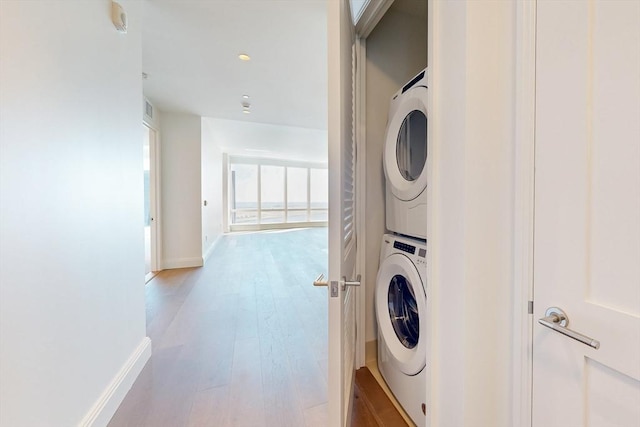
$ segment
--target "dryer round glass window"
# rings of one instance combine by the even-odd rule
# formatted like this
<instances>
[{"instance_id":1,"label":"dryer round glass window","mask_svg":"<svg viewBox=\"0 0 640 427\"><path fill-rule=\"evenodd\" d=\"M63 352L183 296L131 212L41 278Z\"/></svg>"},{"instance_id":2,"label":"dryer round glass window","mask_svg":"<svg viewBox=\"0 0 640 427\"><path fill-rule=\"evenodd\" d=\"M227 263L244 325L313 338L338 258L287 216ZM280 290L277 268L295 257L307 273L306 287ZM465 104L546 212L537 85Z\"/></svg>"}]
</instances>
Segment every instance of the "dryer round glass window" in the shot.
<instances>
[{"instance_id":1,"label":"dryer round glass window","mask_svg":"<svg viewBox=\"0 0 640 427\"><path fill-rule=\"evenodd\" d=\"M424 368L426 357L426 344L425 333L427 329L426 322L426 303L425 284L415 264L410 257L400 253L392 253L382 260L376 281L375 299L376 315L378 326L379 338L386 348L393 364L407 375L416 375Z\"/></svg>"},{"instance_id":2,"label":"dryer round glass window","mask_svg":"<svg viewBox=\"0 0 640 427\"><path fill-rule=\"evenodd\" d=\"M427 155L427 117L422 111L416 110L412 110L404 119L398 133L396 147L396 157L398 169L403 177L408 181L415 181L421 174L426 163Z\"/></svg>"},{"instance_id":3,"label":"dryer round glass window","mask_svg":"<svg viewBox=\"0 0 640 427\"><path fill-rule=\"evenodd\" d=\"M409 349L413 349L417 345L419 337L419 321L418 306L413 288L409 281L402 275L395 275L390 282L388 292L388 308L391 321L394 331L403 346Z\"/></svg>"}]
</instances>

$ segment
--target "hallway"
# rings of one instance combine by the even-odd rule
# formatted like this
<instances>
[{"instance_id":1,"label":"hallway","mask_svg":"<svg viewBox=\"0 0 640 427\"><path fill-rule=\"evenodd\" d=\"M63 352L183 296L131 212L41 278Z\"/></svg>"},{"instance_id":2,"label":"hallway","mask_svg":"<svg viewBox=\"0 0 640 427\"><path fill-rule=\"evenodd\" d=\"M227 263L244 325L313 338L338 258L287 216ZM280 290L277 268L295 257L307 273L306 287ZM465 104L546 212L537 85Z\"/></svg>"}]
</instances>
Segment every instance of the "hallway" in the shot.
<instances>
[{"instance_id":1,"label":"hallway","mask_svg":"<svg viewBox=\"0 0 640 427\"><path fill-rule=\"evenodd\" d=\"M147 332L152 341L153 355L110 423L110 427L133 426L324 426L326 422L327 378L327 326L326 289L312 287L313 278L327 270L327 228L305 229L226 235L221 238L205 267L195 269L165 270L146 286Z\"/></svg>"}]
</instances>

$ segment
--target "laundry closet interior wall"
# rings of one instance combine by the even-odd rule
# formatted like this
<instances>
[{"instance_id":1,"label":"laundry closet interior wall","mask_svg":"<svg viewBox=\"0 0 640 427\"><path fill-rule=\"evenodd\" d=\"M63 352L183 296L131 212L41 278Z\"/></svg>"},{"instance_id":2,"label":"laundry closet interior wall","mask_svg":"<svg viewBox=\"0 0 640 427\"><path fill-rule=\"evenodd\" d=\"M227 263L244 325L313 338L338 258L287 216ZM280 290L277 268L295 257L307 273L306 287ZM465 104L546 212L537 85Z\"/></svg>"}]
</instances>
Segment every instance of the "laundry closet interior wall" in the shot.
<instances>
[{"instance_id":1,"label":"laundry closet interior wall","mask_svg":"<svg viewBox=\"0 0 640 427\"><path fill-rule=\"evenodd\" d=\"M367 240L366 251L366 322L365 337L367 344L367 360L375 356L374 351L377 338L377 329L375 316L374 299L376 280L379 264L381 239L385 231L385 180L382 159L386 127L391 97L408 81L427 66L427 1L396 0L366 40L366 180L367 186L365 231Z\"/></svg>"}]
</instances>

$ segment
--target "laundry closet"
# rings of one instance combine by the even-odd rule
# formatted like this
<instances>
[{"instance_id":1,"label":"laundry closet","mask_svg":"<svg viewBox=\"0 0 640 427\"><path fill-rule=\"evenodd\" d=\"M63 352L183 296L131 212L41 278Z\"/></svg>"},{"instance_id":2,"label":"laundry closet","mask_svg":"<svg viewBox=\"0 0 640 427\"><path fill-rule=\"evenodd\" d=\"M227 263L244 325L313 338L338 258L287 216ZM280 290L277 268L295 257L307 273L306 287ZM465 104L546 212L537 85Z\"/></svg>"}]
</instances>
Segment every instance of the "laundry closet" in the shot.
<instances>
[{"instance_id":1,"label":"laundry closet","mask_svg":"<svg viewBox=\"0 0 640 427\"><path fill-rule=\"evenodd\" d=\"M405 319L393 325L393 318L402 318L402 313L393 314L393 309L407 312L406 308L393 304L392 299L405 297L389 295L387 300L386 290L379 290L376 281L381 265L381 260L399 251L398 259L403 262L404 258L411 259L405 270L402 264L385 267L379 273L392 281L397 277L412 277L414 282L426 281L426 196L426 189L422 197L421 208L412 210L418 214L400 221L387 211L393 200L399 201L387 184L383 162L383 152L387 149L387 161L398 162L399 168L403 169L400 151L406 149L407 142L398 137L398 148L389 147L386 142L390 108L398 109L398 99L392 105L392 97L406 93L414 86L426 85L429 76L423 72L427 67L427 0L395 0L363 43L366 54L364 94L364 118L365 124L364 147L366 164L365 243L362 247L365 252L366 302L365 318L366 364L386 390L396 397L394 404L403 407L405 418L418 419L417 425L423 426L426 418L423 414L426 385L424 365L426 338L417 334L426 320L425 315L413 326ZM384 379L377 366L389 357L385 349L403 343L398 349L400 358L405 361L402 371L388 373ZM417 169L417 175L409 178L426 187L427 150L424 145L416 160L408 160L407 174L416 173L410 168ZM407 119L391 125L402 128L390 132L408 132L409 121L417 120L417 130L411 131L425 141L428 125L426 111L411 119L411 111L407 111ZM410 312L412 307L424 315L426 298L407 289L404 283L397 283L397 292L412 300L407 306ZM376 317L376 303L379 311L390 310L382 329L388 329L387 333L398 338L397 344L381 342L379 326ZM392 231L398 221L401 233L409 236L396 238ZM419 277L410 271L415 262L421 263ZM412 383L395 380L396 376L410 379ZM407 210L405 205L400 210Z\"/></svg>"}]
</instances>

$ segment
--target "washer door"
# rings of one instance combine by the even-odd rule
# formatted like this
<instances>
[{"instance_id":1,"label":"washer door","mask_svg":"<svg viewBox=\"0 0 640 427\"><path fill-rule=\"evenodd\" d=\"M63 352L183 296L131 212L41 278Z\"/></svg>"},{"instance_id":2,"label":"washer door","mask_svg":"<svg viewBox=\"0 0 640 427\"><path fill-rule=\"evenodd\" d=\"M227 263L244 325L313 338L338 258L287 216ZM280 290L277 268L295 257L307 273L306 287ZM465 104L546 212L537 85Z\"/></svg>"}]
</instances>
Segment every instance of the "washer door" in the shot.
<instances>
[{"instance_id":1,"label":"washer door","mask_svg":"<svg viewBox=\"0 0 640 427\"><path fill-rule=\"evenodd\" d=\"M407 375L416 375L424 368L426 361L426 339L424 335L426 331L426 298L422 281L416 267L407 256L397 253L386 258L383 262L378 273L376 291L376 310L379 332L382 336L398 368Z\"/></svg>"},{"instance_id":2,"label":"washer door","mask_svg":"<svg viewBox=\"0 0 640 427\"><path fill-rule=\"evenodd\" d=\"M427 89L423 87L416 87L403 94L399 107L389 122L387 128L384 155L384 168L386 177L393 193L398 198L405 201L413 200L423 192L427 185L426 165L428 144L427 139L427 114L426 103Z\"/></svg>"}]
</instances>

